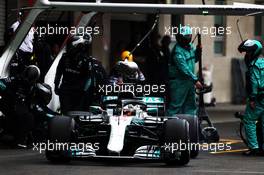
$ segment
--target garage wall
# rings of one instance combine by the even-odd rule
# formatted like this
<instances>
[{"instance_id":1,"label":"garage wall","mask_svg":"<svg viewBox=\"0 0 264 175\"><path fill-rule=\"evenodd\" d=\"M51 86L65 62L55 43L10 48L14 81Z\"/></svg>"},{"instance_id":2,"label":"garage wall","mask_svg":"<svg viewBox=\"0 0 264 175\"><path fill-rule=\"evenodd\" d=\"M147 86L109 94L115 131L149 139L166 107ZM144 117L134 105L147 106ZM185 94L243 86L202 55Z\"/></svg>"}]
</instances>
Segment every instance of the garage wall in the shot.
<instances>
[{"instance_id":1,"label":"garage wall","mask_svg":"<svg viewBox=\"0 0 264 175\"><path fill-rule=\"evenodd\" d=\"M6 9L5 0L0 0L0 46L3 46L5 44L4 41L5 25L5 23L6 19L5 21Z\"/></svg>"},{"instance_id":2,"label":"garage wall","mask_svg":"<svg viewBox=\"0 0 264 175\"><path fill-rule=\"evenodd\" d=\"M214 52L214 42L215 38L208 35L202 35L203 53L203 64L209 66L213 66L213 83L214 87L213 89L213 93L216 98L217 102L222 103L231 102L233 95L232 86L234 81L231 70L232 62L232 58L242 58L243 54L239 53L237 50L238 45L241 43L236 25L236 22L239 17L237 16L227 16L226 21L226 26L231 28L231 34L226 36L225 51L225 55L216 55ZM190 24L191 26L206 27L210 28L210 27L214 26L214 16L208 16L186 15L184 19L186 24ZM247 17L240 21L239 25L244 38L254 38L254 17ZM197 0L185 0L185 4L192 4L197 3ZM252 0L245 0L242 2L253 3L255 2ZM207 5L215 3L213 1L207 1ZM227 1L229 4L233 2Z\"/></svg>"}]
</instances>

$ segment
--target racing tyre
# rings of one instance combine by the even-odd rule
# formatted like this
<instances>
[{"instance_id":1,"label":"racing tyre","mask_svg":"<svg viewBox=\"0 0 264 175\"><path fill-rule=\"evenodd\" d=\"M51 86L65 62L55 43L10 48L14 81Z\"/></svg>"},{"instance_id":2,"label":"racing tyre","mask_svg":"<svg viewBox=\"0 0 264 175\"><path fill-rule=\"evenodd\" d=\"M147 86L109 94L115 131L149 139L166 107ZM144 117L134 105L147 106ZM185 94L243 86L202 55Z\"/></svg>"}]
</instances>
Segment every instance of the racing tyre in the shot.
<instances>
[{"instance_id":1,"label":"racing tyre","mask_svg":"<svg viewBox=\"0 0 264 175\"><path fill-rule=\"evenodd\" d=\"M73 141L73 134L75 126L75 122L72 118L64 116L56 116L50 120L48 128L48 138L50 139L47 141L53 144L53 150L48 150L51 148L46 149L45 155L48 160L55 163L65 163L70 162L71 158L71 151L67 149L66 145ZM61 144L59 148L57 146L58 143Z\"/></svg>"},{"instance_id":2,"label":"racing tyre","mask_svg":"<svg viewBox=\"0 0 264 175\"><path fill-rule=\"evenodd\" d=\"M183 115L179 115L175 116L178 117L180 119L184 119L188 121L189 125L190 141L192 148L191 146L190 154L191 158L196 158L199 154L199 123L198 118L197 116L187 115L181 114Z\"/></svg>"},{"instance_id":3,"label":"racing tyre","mask_svg":"<svg viewBox=\"0 0 264 175\"><path fill-rule=\"evenodd\" d=\"M170 119L166 121L165 120L163 131L162 141L163 147L161 150L161 157L167 165L180 165L182 166L187 164L190 160L190 150L188 149L189 141L189 125L187 121L186 120L178 119ZM174 151L175 146L179 147L175 150ZM173 146L173 144L177 144L178 145ZM184 147L180 146L183 145Z\"/></svg>"}]
</instances>

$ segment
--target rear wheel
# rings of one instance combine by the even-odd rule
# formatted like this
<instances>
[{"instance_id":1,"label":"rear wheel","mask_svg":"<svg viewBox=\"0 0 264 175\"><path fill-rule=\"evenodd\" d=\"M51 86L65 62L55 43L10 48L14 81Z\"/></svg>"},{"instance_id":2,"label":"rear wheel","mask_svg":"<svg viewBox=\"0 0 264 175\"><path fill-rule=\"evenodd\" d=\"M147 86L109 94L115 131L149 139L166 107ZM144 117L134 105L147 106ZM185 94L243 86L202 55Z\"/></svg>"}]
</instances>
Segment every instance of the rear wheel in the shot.
<instances>
[{"instance_id":1,"label":"rear wheel","mask_svg":"<svg viewBox=\"0 0 264 175\"><path fill-rule=\"evenodd\" d=\"M190 160L190 150L188 149L189 141L189 125L187 121L186 120L176 119L170 119L166 121L165 120L163 131L163 138L161 138L162 142L164 148L161 149L161 156L165 163L169 165L187 165ZM170 149L165 145L169 145L171 149Z\"/></svg>"},{"instance_id":2,"label":"rear wheel","mask_svg":"<svg viewBox=\"0 0 264 175\"><path fill-rule=\"evenodd\" d=\"M52 146L50 150L50 148L46 149L46 157L49 161L58 163L69 162L71 159L71 152L69 149L70 144L73 139L73 133L75 126L75 122L72 118L64 116L56 116L50 120L48 128L48 133L49 143L54 146Z\"/></svg>"},{"instance_id":3,"label":"rear wheel","mask_svg":"<svg viewBox=\"0 0 264 175\"><path fill-rule=\"evenodd\" d=\"M182 114L184 115L177 115L178 118L187 120L189 124L190 139L191 147L190 154L191 158L196 158L198 156L199 152L199 123L198 118L199 117L190 115L186 115Z\"/></svg>"}]
</instances>

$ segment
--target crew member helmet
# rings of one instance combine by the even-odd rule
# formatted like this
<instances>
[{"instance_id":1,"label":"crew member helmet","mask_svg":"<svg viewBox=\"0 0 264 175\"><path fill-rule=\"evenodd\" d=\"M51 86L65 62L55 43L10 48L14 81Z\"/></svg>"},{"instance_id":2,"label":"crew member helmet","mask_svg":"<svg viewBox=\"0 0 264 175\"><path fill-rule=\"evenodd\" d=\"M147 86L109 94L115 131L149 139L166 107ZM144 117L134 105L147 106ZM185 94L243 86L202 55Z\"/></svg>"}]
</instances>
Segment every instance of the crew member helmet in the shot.
<instances>
[{"instance_id":1,"label":"crew member helmet","mask_svg":"<svg viewBox=\"0 0 264 175\"><path fill-rule=\"evenodd\" d=\"M131 52L127 51L123 51L121 54L121 60L124 61L127 59L128 61L132 62L133 60L133 56Z\"/></svg>"},{"instance_id":2,"label":"crew member helmet","mask_svg":"<svg viewBox=\"0 0 264 175\"><path fill-rule=\"evenodd\" d=\"M30 83L36 83L40 76L40 70L37 66L33 65L30 65L26 67L22 74L23 79L29 82Z\"/></svg>"},{"instance_id":3,"label":"crew member helmet","mask_svg":"<svg viewBox=\"0 0 264 175\"><path fill-rule=\"evenodd\" d=\"M255 58L259 56L261 54L263 46L262 45L259 40L252 40L248 39L244 41L239 45L238 50L240 53L245 52L248 54L251 54L252 57Z\"/></svg>"},{"instance_id":4,"label":"crew member helmet","mask_svg":"<svg viewBox=\"0 0 264 175\"><path fill-rule=\"evenodd\" d=\"M87 46L91 44L92 42L92 38L91 34L87 33L82 34L84 33L80 34L78 34L72 37L72 39L71 43L73 47L76 47L80 45Z\"/></svg>"},{"instance_id":5,"label":"crew member helmet","mask_svg":"<svg viewBox=\"0 0 264 175\"><path fill-rule=\"evenodd\" d=\"M190 41L191 43L192 37L192 30L190 26L182 26L184 27L180 27L180 30L176 36L177 42L182 45L185 46L189 45Z\"/></svg>"}]
</instances>

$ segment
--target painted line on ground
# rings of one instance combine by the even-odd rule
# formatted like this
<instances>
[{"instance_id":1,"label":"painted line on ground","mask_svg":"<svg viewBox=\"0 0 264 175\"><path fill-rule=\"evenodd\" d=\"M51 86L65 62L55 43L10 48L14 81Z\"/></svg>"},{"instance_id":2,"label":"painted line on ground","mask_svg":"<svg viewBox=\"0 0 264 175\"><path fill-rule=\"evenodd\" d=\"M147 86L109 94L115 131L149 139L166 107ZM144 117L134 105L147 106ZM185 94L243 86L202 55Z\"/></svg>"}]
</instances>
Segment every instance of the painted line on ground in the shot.
<instances>
[{"instance_id":1,"label":"painted line on ground","mask_svg":"<svg viewBox=\"0 0 264 175\"><path fill-rule=\"evenodd\" d=\"M230 153L241 152L248 151L248 149L236 149L234 150L230 150L220 151L214 152L210 152L210 154L219 154Z\"/></svg>"},{"instance_id":2,"label":"painted line on ground","mask_svg":"<svg viewBox=\"0 0 264 175\"><path fill-rule=\"evenodd\" d=\"M191 171L191 172L202 173L211 173L215 174L216 173L231 174L261 174L263 175L263 172L255 171L245 171L241 170L241 171L225 170L199 170L195 171Z\"/></svg>"}]
</instances>

